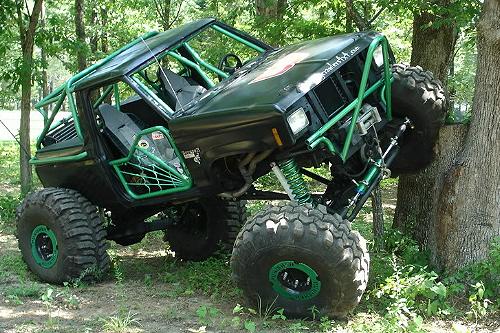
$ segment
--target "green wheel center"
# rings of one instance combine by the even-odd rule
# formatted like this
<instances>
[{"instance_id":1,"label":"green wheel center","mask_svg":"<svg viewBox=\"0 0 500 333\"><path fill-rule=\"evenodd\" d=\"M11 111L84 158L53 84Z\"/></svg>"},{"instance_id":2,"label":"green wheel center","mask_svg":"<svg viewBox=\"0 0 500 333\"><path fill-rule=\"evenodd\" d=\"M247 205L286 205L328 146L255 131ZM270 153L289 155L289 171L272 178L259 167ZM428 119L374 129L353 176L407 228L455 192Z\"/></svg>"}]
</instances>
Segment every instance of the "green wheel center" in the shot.
<instances>
[{"instance_id":1,"label":"green wheel center","mask_svg":"<svg viewBox=\"0 0 500 333\"><path fill-rule=\"evenodd\" d=\"M318 295L321 288L321 282L318 277L318 275L312 268L305 264L292 261L281 261L272 266L269 272L269 280L271 283L273 289L280 295L286 298L294 300L308 300Z\"/></svg>"},{"instance_id":2,"label":"green wheel center","mask_svg":"<svg viewBox=\"0 0 500 333\"><path fill-rule=\"evenodd\" d=\"M54 266L57 260L58 256L58 246L56 237L55 233L44 225L39 225L33 229L31 236L31 247L32 255L34 259L37 264L44 268L50 268Z\"/></svg>"}]
</instances>

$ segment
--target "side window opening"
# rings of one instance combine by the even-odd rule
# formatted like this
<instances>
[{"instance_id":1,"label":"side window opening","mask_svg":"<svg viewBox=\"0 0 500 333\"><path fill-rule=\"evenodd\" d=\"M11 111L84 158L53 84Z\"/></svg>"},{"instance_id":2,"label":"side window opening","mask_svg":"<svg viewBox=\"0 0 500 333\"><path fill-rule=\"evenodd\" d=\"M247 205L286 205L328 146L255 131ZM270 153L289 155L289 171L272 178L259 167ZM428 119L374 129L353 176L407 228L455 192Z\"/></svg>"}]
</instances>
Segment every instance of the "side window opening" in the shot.
<instances>
[{"instance_id":1,"label":"side window opening","mask_svg":"<svg viewBox=\"0 0 500 333\"><path fill-rule=\"evenodd\" d=\"M72 113L68 111L69 109L68 101L65 96L59 106L57 102L45 106L45 110L55 109L50 112L56 112L55 118L52 125L45 134L40 136L41 140L37 145L37 149L48 149L48 147L55 148L63 148L66 146L71 147L82 144L78 136Z\"/></svg>"},{"instance_id":2,"label":"side window opening","mask_svg":"<svg viewBox=\"0 0 500 333\"><path fill-rule=\"evenodd\" d=\"M155 114L153 110L142 100L128 84L121 81L89 92L95 121L107 148L111 165L115 171L120 181L131 196L135 198L143 198L158 195L172 191L177 191L191 187L191 183L187 170L177 151L168 131L163 124L147 124L141 115L144 110L150 114Z\"/></svg>"}]
</instances>

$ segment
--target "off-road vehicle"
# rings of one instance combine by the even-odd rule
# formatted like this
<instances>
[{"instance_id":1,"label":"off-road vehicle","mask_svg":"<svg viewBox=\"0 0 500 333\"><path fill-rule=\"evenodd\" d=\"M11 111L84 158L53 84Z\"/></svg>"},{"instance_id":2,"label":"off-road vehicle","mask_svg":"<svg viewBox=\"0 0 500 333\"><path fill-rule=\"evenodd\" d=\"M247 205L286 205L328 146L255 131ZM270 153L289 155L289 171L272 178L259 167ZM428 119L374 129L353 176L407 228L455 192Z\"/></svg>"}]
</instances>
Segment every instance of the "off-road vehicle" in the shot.
<instances>
[{"instance_id":1,"label":"off-road vehicle","mask_svg":"<svg viewBox=\"0 0 500 333\"><path fill-rule=\"evenodd\" d=\"M324 314L343 316L357 305L367 285L369 258L365 241L351 226L351 222L382 178L420 170L432 160L432 150L444 113L446 101L441 84L420 67L396 65L386 37L374 32L352 33L275 48L214 19L203 19L163 32L144 35L73 77L36 105L45 120L45 126L37 141L37 151L31 162L45 188L27 196L17 212L17 233L22 254L30 269L47 282L58 283L108 269L110 262L106 252L108 239L123 245L138 243L149 231L162 230L177 259L202 260L221 248L232 249L231 266L235 281L249 299L282 308L291 316L308 316L312 307ZM245 200L287 200L285 204L267 207L247 221ZM266 191L253 185L256 179L271 172L275 174L283 191ZM304 178L309 177L325 185L324 193L311 193ZM72 115L56 123L54 118L65 104ZM332 177L319 176L310 167L327 167Z\"/></svg>"}]
</instances>

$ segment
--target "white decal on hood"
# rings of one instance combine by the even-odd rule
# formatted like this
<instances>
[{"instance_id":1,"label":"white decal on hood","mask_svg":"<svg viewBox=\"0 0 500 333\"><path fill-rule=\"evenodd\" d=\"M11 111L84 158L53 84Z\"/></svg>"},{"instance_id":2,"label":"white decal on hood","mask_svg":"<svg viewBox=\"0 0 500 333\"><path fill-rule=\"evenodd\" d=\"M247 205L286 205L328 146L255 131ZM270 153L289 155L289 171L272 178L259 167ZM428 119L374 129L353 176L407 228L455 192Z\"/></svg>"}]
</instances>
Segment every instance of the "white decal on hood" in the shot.
<instances>
[{"instance_id":1,"label":"white decal on hood","mask_svg":"<svg viewBox=\"0 0 500 333\"><path fill-rule=\"evenodd\" d=\"M309 53L301 52L294 52L296 53L291 53L287 55L282 58L277 59L275 63L273 64L263 73L258 76L249 83L250 84L265 80L271 78L279 76L285 73L295 66L295 65L309 56Z\"/></svg>"}]
</instances>

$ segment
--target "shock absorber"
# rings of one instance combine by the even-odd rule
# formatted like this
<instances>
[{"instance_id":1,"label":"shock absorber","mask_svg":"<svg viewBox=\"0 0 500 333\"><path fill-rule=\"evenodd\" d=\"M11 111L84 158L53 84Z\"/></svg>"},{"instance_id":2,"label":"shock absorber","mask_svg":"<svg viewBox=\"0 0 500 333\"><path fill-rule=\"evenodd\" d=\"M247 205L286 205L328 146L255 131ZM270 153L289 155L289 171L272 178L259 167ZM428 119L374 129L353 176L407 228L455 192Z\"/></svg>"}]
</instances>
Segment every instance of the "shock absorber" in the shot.
<instances>
[{"instance_id":1,"label":"shock absorber","mask_svg":"<svg viewBox=\"0 0 500 333\"><path fill-rule=\"evenodd\" d=\"M295 160L293 159L289 159L279 163L278 165L274 164L271 165L274 172L281 184L291 199L301 204L309 203L312 204L313 200L311 194Z\"/></svg>"}]
</instances>

